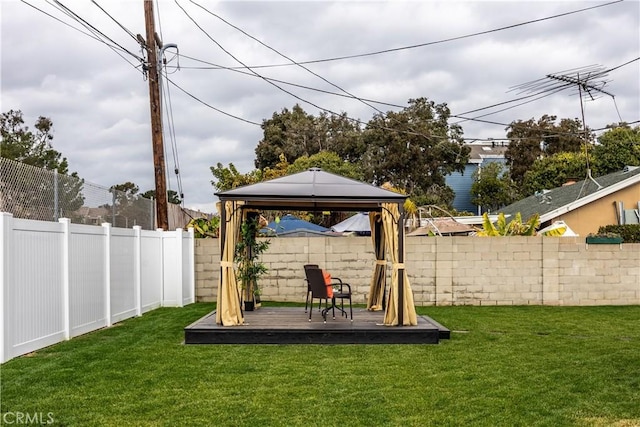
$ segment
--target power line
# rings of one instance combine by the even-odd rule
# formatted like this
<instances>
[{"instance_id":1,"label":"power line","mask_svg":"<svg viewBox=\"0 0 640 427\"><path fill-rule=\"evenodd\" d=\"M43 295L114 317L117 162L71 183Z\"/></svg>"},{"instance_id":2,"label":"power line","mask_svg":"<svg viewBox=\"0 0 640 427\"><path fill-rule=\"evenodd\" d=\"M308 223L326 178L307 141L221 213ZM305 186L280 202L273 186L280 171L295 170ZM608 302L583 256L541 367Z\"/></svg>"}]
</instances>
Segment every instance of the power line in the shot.
<instances>
[{"instance_id":1,"label":"power line","mask_svg":"<svg viewBox=\"0 0 640 427\"><path fill-rule=\"evenodd\" d=\"M278 83L325 94L352 99L360 99L370 103L374 103L391 107L402 108L406 107L398 104L397 104L365 98L357 97L350 95L330 91L326 90L277 79L269 77L263 75L262 78ZM205 64L212 65L209 67L197 67L180 65L180 69L205 70L225 70L230 71L248 76L260 78L254 74L235 67L229 67L220 65L203 60L198 59L184 54L180 54L180 57Z\"/></svg>"},{"instance_id":2,"label":"power line","mask_svg":"<svg viewBox=\"0 0 640 427\"><path fill-rule=\"evenodd\" d=\"M326 83L334 87L347 95L380 113L385 114L380 110L361 98L354 95L341 87L318 74L274 48L268 45L237 26L231 23L192 0L189 0L194 4L213 16L255 41L270 50L313 75L319 78Z\"/></svg>"},{"instance_id":3,"label":"power line","mask_svg":"<svg viewBox=\"0 0 640 427\"><path fill-rule=\"evenodd\" d=\"M318 109L337 116L340 114L328 109L322 107L297 95L292 92L285 89L256 72L227 50L196 22L194 18L175 0L175 2L178 6L193 23L202 32L225 53L237 62L241 64L253 74L274 87L300 101L310 105ZM362 121L355 119L349 119L361 124L365 124Z\"/></svg>"},{"instance_id":4,"label":"power line","mask_svg":"<svg viewBox=\"0 0 640 427\"><path fill-rule=\"evenodd\" d=\"M108 47L128 63L135 69L139 71L140 66L133 63L121 54L118 50L123 50L119 47L108 43L103 39L80 29L41 9L31 4L25 0L19 0L23 3L27 5L41 13L69 27L74 30L103 44ZM140 57L129 52L125 50L125 53L132 55L141 62L144 60Z\"/></svg>"},{"instance_id":5,"label":"power line","mask_svg":"<svg viewBox=\"0 0 640 427\"><path fill-rule=\"evenodd\" d=\"M130 51L119 44L81 17L66 6L58 0L53 0L56 5L52 5L76 21L95 34L98 34L105 39L109 41L122 50L138 60L142 61L143 59L138 56Z\"/></svg>"},{"instance_id":6,"label":"power line","mask_svg":"<svg viewBox=\"0 0 640 427\"><path fill-rule=\"evenodd\" d=\"M135 35L122 24L111 15L94 0L91 0L94 5L96 6L103 12L121 28L131 37L135 40L137 41L137 39Z\"/></svg>"},{"instance_id":7,"label":"power line","mask_svg":"<svg viewBox=\"0 0 640 427\"><path fill-rule=\"evenodd\" d=\"M411 49L419 48L479 36L527 25L579 13L598 8L612 5L624 1L619 0L607 3L576 10L533 20L523 22L506 26L460 36L412 45L360 54L348 55L336 57L314 60L300 62L297 64L310 64L327 62L371 56ZM268 68L290 66L293 64L285 64L257 65L249 67L254 69L261 68Z\"/></svg>"},{"instance_id":8,"label":"power line","mask_svg":"<svg viewBox=\"0 0 640 427\"><path fill-rule=\"evenodd\" d=\"M166 80L178 89L184 93L188 96L200 103L215 111L227 116L246 123L258 126L261 126L261 123L255 122L226 112L209 104L191 93L180 86L174 82L167 76Z\"/></svg>"}]
</instances>

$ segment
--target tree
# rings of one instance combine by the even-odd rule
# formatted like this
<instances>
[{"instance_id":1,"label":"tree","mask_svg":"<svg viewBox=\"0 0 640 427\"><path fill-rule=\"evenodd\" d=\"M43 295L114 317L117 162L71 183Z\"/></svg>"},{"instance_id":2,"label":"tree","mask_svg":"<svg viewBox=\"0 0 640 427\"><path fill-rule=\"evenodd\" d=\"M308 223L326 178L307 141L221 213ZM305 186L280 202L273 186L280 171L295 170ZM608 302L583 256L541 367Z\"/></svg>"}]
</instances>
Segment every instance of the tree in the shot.
<instances>
[{"instance_id":1,"label":"tree","mask_svg":"<svg viewBox=\"0 0 640 427\"><path fill-rule=\"evenodd\" d=\"M514 202L517 198L517 194L512 182L503 164L498 162L491 162L486 165L475 170L473 176L474 182L471 187L472 203L490 212L494 212L501 208Z\"/></svg>"},{"instance_id":2,"label":"tree","mask_svg":"<svg viewBox=\"0 0 640 427\"><path fill-rule=\"evenodd\" d=\"M362 136L366 147L362 162L365 180L377 185L387 182L398 188L403 188L419 204L435 204L429 197L449 206L453 199L453 191L447 187L444 176L454 171L463 171L468 159L470 148L464 145L461 126L448 124L450 112L446 104L437 104L424 98L409 100L409 106L401 111L378 114L369 121Z\"/></svg>"},{"instance_id":3,"label":"tree","mask_svg":"<svg viewBox=\"0 0 640 427\"><path fill-rule=\"evenodd\" d=\"M262 169L275 166L278 162L282 153L290 162L303 155L316 154L321 148L322 142L315 128L315 118L311 115L306 113L297 103L290 112L286 107L281 113L275 112L271 119L263 121L262 127L264 136L255 149L256 156L255 165L256 169Z\"/></svg>"},{"instance_id":4,"label":"tree","mask_svg":"<svg viewBox=\"0 0 640 427\"><path fill-rule=\"evenodd\" d=\"M256 157L254 164L256 168L262 170L275 167L280 160L280 156L284 155L289 162L293 162L300 157L305 156L309 157L322 151L333 151L346 161L355 162L359 161L364 151L364 145L361 137L362 133L356 122L348 118L346 113L330 115L326 113L322 113L317 117L307 113L297 104L290 110L285 108L279 113L274 113L271 119L264 120L262 125L263 133L263 138L255 149Z\"/></svg>"},{"instance_id":5,"label":"tree","mask_svg":"<svg viewBox=\"0 0 640 427\"><path fill-rule=\"evenodd\" d=\"M632 128L625 123L618 125L610 125L609 129L598 138L598 143L594 148L593 152L594 162L594 168L599 176L621 170L624 166L631 165L640 166L640 126Z\"/></svg>"},{"instance_id":6,"label":"tree","mask_svg":"<svg viewBox=\"0 0 640 427\"><path fill-rule=\"evenodd\" d=\"M135 225L139 225L143 228L148 229L153 229L153 203L149 200L138 193L139 188L136 184L127 181L121 184L113 185L110 189L113 195L114 204L105 206L113 210L114 221L113 226L128 228Z\"/></svg>"},{"instance_id":7,"label":"tree","mask_svg":"<svg viewBox=\"0 0 640 427\"><path fill-rule=\"evenodd\" d=\"M570 181L584 180L587 176L587 164L585 152L561 152L535 161L524 175L521 188L522 196L526 197L544 189L550 189L559 187Z\"/></svg>"},{"instance_id":8,"label":"tree","mask_svg":"<svg viewBox=\"0 0 640 427\"><path fill-rule=\"evenodd\" d=\"M182 203L182 202L177 192L173 190L168 190L167 193L167 197L168 203L179 205ZM155 190L149 190L145 192L140 194L141 197L148 199L156 199L155 194L156 196L156 194Z\"/></svg>"},{"instance_id":9,"label":"tree","mask_svg":"<svg viewBox=\"0 0 640 427\"><path fill-rule=\"evenodd\" d=\"M287 174L291 174L301 172L309 169L313 167L317 167L327 172L358 180L362 179L362 173L358 165L343 160L335 153L326 151L322 151L311 156L304 156L300 157L292 164L287 167Z\"/></svg>"},{"instance_id":10,"label":"tree","mask_svg":"<svg viewBox=\"0 0 640 427\"><path fill-rule=\"evenodd\" d=\"M61 217L76 219L76 213L84 203L82 192L84 181L78 177L76 172L68 174L68 160L52 147L53 133L53 123L51 119L41 116L37 120L34 127L36 131L32 131L24 124L23 113L19 110L11 110L0 115L0 133L2 137L0 144L0 153L2 157L24 164L57 172L52 178L29 171L23 171L19 179L11 181L6 179L0 184L0 209L13 212L15 216L41 220L54 220ZM8 176L8 171L2 170L2 176ZM8 164L2 168L9 168Z\"/></svg>"},{"instance_id":11,"label":"tree","mask_svg":"<svg viewBox=\"0 0 640 427\"><path fill-rule=\"evenodd\" d=\"M543 115L537 122L533 118L526 121L518 120L511 123L507 129L507 136L510 141L505 156L509 164L511 178L518 184L522 184L526 172L536 159L562 152L580 152L585 143L593 143L593 135L587 130L586 139L581 123L578 119L563 119L556 125L557 116Z\"/></svg>"},{"instance_id":12,"label":"tree","mask_svg":"<svg viewBox=\"0 0 640 427\"><path fill-rule=\"evenodd\" d=\"M229 167L224 167L220 162L214 167L209 167L215 179L210 182L218 191L226 191L237 187L256 183L263 180L263 173L259 170L255 170L245 174L241 174L234 165L233 163L229 163Z\"/></svg>"}]
</instances>

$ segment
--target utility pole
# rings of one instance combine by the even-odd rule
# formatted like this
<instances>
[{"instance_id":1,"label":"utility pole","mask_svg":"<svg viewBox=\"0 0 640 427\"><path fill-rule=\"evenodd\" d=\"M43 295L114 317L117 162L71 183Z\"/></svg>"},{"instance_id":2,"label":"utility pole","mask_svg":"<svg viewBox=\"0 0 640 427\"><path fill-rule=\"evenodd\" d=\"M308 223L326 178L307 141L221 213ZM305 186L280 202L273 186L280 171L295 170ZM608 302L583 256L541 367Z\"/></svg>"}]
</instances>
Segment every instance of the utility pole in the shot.
<instances>
[{"instance_id":1,"label":"utility pole","mask_svg":"<svg viewBox=\"0 0 640 427\"><path fill-rule=\"evenodd\" d=\"M149 89L152 139L155 181L156 211L157 227L168 231L168 207L166 183L164 149L162 126L161 106L159 82L158 59L158 48L162 47L159 39L155 33L155 29L153 5L153 0L144 0L145 25L146 29L146 42L143 46L146 48L148 61L147 66Z\"/></svg>"}]
</instances>

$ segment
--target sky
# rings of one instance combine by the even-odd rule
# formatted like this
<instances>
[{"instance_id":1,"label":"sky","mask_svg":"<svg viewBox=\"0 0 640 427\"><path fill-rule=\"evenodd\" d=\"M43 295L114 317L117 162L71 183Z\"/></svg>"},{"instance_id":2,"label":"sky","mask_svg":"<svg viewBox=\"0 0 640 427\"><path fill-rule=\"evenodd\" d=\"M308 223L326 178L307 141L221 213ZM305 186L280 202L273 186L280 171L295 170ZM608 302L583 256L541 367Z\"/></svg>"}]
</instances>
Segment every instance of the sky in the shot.
<instances>
[{"instance_id":1,"label":"sky","mask_svg":"<svg viewBox=\"0 0 640 427\"><path fill-rule=\"evenodd\" d=\"M638 124L640 107L640 2L554 1L260 1L155 0L156 29L165 45L177 44L165 50L166 66L163 80L165 145L168 189L184 193L184 207L216 213L210 166L234 164L242 174L254 169L255 149L263 135L260 123L297 104L316 117L322 109L366 122L379 112L398 111L412 99L422 97L448 105L452 114L477 120L450 119L461 125L468 142L505 139L507 124L548 114L563 118L582 118L577 86L535 97L537 86L555 81L546 76L590 76L589 84L608 93L593 90L594 99L584 99L585 123L598 134L609 124L621 121ZM154 188L148 83L141 70L141 50L135 35L145 35L143 0L0 0L0 111L21 110L30 129L40 115L51 118L54 128L53 147L69 160L69 169L91 183L106 187L130 181L143 192ZM105 35L94 36L74 18L74 14Z\"/></svg>"}]
</instances>

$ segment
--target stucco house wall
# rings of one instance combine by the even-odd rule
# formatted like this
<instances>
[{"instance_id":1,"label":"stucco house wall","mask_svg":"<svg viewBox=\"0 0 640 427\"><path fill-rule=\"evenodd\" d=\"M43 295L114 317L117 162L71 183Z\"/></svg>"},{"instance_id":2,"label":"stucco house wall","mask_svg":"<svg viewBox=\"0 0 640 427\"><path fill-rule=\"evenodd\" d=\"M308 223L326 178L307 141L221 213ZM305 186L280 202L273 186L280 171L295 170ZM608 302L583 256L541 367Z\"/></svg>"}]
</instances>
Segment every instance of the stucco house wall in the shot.
<instances>
[{"instance_id":1,"label":"stucco house wall","mask_svg":"<svg viewBox=\"0 0 640 427\"><path fill-rule=\"evenodd\" d=\"M563 220L575 232L581 236L585 236L591 233L596 233L601 225L618 224L616 202L623 202L626 209L637 208L640 198L640 183L628 187L574 210L553 218L551 222L558 220Z\"/></svg>"}]
</instances>

